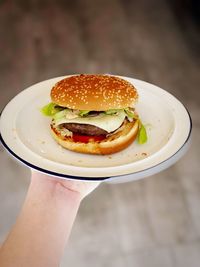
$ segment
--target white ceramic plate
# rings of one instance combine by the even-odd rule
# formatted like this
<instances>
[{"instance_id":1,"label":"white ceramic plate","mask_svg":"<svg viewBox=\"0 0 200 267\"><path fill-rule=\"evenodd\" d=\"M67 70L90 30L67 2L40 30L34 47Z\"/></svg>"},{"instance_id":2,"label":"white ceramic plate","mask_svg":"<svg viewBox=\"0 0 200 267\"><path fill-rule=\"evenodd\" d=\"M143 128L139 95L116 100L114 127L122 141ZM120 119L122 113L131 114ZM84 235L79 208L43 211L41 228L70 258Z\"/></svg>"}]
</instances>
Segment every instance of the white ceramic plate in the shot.
<instances>
[{"instance_id":1,"label":"white ceramic plate","mask_svg":"<svg viewBox=\"0 0 200 267\"><path fill-rule=\"evenodd\" d=\"M177 161L185 152L189 143L191 131L191 122L190 115L182 104L173 96L164 90L156 86L143 81L125 77L120 77L129 81L137 88L139 95L139 100L136 106L136 109L143 123L147 127L148 141L145 145L139 145L136 141L126 149L115 154L105 156L81 154L64 149L53 140L49 130L50 118L43 116L40 112L41 107L50 102L50 91L53 85L64 77L53 78L34 85L21 92L8 103L2 112L0 122L1 140L5 148L16 158L30 167L42 172L57 176L61 178L89 180L105 180L108 182L125 182L134 180L154 174L168 167Z\"/></svg>"}]
</instances>

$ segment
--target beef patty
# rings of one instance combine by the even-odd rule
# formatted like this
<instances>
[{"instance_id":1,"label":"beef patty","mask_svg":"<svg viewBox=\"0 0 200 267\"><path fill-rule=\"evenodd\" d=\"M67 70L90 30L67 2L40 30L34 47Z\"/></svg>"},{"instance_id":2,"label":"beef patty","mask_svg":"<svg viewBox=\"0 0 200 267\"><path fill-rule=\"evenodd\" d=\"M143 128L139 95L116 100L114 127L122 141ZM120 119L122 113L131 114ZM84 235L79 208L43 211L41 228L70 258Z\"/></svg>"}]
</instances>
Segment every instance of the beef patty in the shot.
<instances>
[{"instance_id":1,"label":"beef patty","mask_svg":"<svg viewBox=\"0 0 200 267\"><path fill-rule=\"evenodd\" d=\"M98 127L92 125L86 124L70 123L64 123L66 124L62 124L62 128L63 127L75 133L78 133L84 135L98 136L99 135L106 135L108 132Z\"/></svg>"}]
</instances>

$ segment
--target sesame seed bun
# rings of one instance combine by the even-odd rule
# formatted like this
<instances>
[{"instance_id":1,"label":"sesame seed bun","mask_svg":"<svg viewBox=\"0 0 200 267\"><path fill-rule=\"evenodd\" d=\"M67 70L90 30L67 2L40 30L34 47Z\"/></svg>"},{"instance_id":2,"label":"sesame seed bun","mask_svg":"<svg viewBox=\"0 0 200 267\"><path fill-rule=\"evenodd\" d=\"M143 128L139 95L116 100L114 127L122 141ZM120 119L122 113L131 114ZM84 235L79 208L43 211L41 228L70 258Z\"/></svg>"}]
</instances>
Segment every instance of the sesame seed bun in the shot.
<instances>
[{"instance_id":1,"label":"sesame seed bun","mask_svg":"<svg viewBox=\"0 0 200 267\"><path fill-rule=\"evenodd\" d=\"M62 80L55 84L51 91L51 98L53 102L61 106L73 109L86 110L103 111L111 109L119 109L126 108L132 106L138 97L137 91L133 85L127 81L120 78L114 76L104 75L81 74L69 77Z\"/></svg>"},{"instance_id":2,"label":"sesame seed bun","mask_svg":"<svg viewBox=\"0 0 200 267\"><path fill-rule=\"evenodd\" d=\"M91 141L87 143L78 142L74 142L72 138L70 137L65 137L61 136L59 132L51 125L51 132L53 137L56 141L58 143L63 147L69 150L82 153L103 155L115 153L120 151L124 149L130 145L135 139L137 135L139 127L139 123L137 119L136 121L131 122L127 121L125 121L122 127L115 133L109 136L105 139L101 141Z\"/></svg>"}]
</instances>

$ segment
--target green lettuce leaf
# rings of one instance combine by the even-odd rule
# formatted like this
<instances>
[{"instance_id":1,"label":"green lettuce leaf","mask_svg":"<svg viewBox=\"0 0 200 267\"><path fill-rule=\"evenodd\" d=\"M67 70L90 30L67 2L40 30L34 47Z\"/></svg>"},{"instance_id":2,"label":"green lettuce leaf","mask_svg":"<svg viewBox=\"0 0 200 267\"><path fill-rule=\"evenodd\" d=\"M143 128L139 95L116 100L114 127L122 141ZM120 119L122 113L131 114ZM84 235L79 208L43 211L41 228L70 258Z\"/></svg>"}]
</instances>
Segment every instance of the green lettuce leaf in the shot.
<instances>
[{"instance_id":1,"label":"green lettuce leaf","mask_svg":"<svg viewBox=\"0 0 200 267\"><path fill-rule=\"evenodd\" d=\"M86 110L80 110L79 114L78 115L82 117L83 117L88 115L90 111Z\"/></svg>"},{"instance_id":2,"label":"green lettuce leaf","mask_svg":"<svg viewBox=\"0 0 200 267\"><path fill-rule=\"evenodd\" d=\"M146 143L148 138L147 137L147 133L144 125L140 122L140 126L137 138L139 144L143 144Z\"/></svg>"},{"instance_id":3,"label":"green lettuce leaf","mask_svg":"<svg viewBox=\"0 0 200 267\"><path fill-rule=\"evenodd\" d=\"M48 116L52 116L59 112L64 108L62 107L60 107L56 104L51 102L51 103L48 104L43 107L42 107L41 111L43 115Z\"/></svg>"},{"instance_id":4,"label":"green lettuce leaf","mask_svg":"<svg viewBox=\"0 0 200 267\"><path fill-rule=\"evenodd\" d=\"M139 116L135 115L134 111L132 111L128 108L124 109L124 110L128 116L129 117L134 119L138 119L138 117Z\"/></svg>"},{"instance_id":5,"label":"green lettuce leaf","mask_svg":"<svg viewBox=\"0 0 200 267\"><path fill-rule=\"evenodd\" d=\"M111 115L115 114L120 111L122 110L119 109L111 109L103 112L107 115Z\"/></svg>"}]
</instances>

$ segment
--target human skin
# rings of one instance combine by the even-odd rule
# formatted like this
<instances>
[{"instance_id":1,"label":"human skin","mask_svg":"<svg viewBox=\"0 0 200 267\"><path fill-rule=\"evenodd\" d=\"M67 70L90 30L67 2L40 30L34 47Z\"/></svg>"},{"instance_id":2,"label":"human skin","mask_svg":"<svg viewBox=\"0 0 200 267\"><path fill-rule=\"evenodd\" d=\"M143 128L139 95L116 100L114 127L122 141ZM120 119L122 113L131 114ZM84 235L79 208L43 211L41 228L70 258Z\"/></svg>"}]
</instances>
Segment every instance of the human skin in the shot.
<instances>
[{"instance_id":1,"label":"human skin","mask_svg":"<svg viewBox=\"0 0 200 267\"><path fill-rule=\"evenodd\" d=\"M0 250L0 267L28 267L42 267L46 266L51 267L59 266L65 246L67 242L80 204L83 198L97 187L99 183L93 182L88 182L74 181L59 179L55 177L51 177L41 173L32 171L31 181L27 195L21 211L16 222Z\"/></svg>"}]
</instances>

